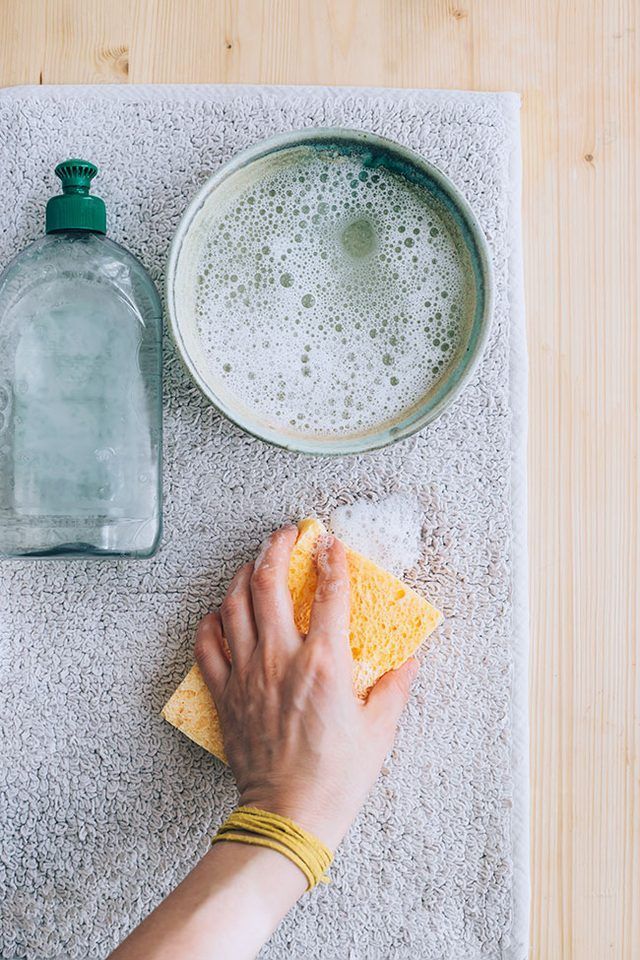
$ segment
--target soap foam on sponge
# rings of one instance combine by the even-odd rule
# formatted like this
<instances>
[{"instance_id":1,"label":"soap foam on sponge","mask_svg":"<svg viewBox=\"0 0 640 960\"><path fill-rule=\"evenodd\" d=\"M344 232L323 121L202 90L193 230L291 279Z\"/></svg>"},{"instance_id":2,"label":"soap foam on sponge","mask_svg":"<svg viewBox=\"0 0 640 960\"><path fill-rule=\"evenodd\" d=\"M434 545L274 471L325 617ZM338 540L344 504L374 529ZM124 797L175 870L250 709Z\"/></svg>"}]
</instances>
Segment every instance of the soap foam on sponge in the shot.
<instances>
[{"instance_id":1,"label":"soap foam on sponge","mask_svg":"<svg viewBox=\"0 0 640 960\"><path fill-rule=\"evenodd\" d=\"M362 554L397 576L401 576L416 565L421 556L421 531L423 511L419 503L413 496L402 493L395 493L378 501L360 500L354 503L336 508L331 515L329 525L334 535Z\"/></svg>"},{"instance_id":2,"label":"soap foam on sponge","mask_svg":"<svg viewBox=\"0 0 640 960\"><path fill-rule=\"evenodd\" d=\"M346 548L351 591L350 643L353 660L353 687L357 696L364 698L380 676L404 663L439 624L443 616L431 604L391 574L351 549ZM221 759L225 760L223 741L218 717L211 697L197 665L192 668L163 709L162 716L193 740ZM289 571L289 587L292 598L296 626L304 635L308 630L316 583L316 554L319 539L328 532L317 519L305 519L299 525L298 538L292 552Z\"/></svg>"}]
</instances>

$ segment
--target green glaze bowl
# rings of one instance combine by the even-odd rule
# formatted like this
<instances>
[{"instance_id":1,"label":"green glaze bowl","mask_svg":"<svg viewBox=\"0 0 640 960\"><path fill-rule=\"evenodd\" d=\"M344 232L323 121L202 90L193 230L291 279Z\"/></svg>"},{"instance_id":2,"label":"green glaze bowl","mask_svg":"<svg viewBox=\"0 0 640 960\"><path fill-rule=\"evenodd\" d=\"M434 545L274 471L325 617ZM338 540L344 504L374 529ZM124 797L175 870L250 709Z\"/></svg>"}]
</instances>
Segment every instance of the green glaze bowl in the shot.
<instances>
[{"instance_id":1,"label":"green glaze bowl","mask_svg":"<svg viewBox=\"0 0 640 960\"><path fill-rule=\"evenodd\" d=\"M345 455L374 450L417 432L437 418L458 396L475 371L487 340L492 314L494 284L487 242L470 206L452 182L434 165L405 147L371 133L339 128L312 128L275 136L237 154L206 182L188 206L171 244L166 275L166 293L170 326L181 359L202 393L230 420L250 434L272 444L301 453L321 455ZM362 190L362 209L366 215L364 198L371 198L384 178L393 178L394 190L406 188L409 205L423 197L425 206L451 237L452 249L459 252L455 265L460 275L464 294L458 314L461 318L447 356L433 368L438 372L433 382L425 383L424 392L390 415L367 420L366 400L359 421L351 428L341 427L339 432L269 416L253 405L237 386L230 390L224 373L233 363L221 364L214 370L205 357L203 322L196 319L195 284L203 281L194 265L205 245L220 242L212 227L217 211L236 203L235 211L248 210L240 199L248 184L269 170L322 154L360 163L369 192ZM369 254L372 231L359 212L360 194L354 189L348 202L352 222L340 234L344 256L361 257ZM429 318L418 318L424 330L424 356L439 342L429 331ZM371 341L351 329L349 346L358 351L358 337L362 338L362 349L371 350ZM332 385L318 382L310 388L318 390L317 405L325 403ZM411 343L416 365L424 364L420 339ZM281 332L283 320L289 322L288 309L273 322ZM383 259L387 270L394 248L387 245ZM279 361L265 350L264 367ZM272 295L289 294L280 290L276 279ZM308 307L315 299L307 295L301 302ZM437 275L438 264L433 258L434 267L424 267ZM385 237L394 224L384 223ZM214 286L212 303L220 301ZM379 390L380 375L376 373L375 390ZM341 299L349 311L348 294ZM413 325L413 315L401 314ZM226 335L222 320L218 335ZM368 396L366 383L360 397ZM265 228L264 240L271 239ZM369 397L374 396L373 380Z\"/></svg>"}]
</instances>

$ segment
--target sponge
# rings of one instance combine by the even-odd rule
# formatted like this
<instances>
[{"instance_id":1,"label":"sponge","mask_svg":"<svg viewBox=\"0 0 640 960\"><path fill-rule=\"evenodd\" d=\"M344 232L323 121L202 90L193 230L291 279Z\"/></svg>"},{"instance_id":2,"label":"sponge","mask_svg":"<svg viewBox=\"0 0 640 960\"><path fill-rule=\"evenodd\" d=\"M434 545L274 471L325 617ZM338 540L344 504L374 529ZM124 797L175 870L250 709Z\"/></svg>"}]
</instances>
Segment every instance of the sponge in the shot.
<instances>
[{"instance_id":1,"label":"sponge","mask_svg":"<svg viewBox=\"0 0 640 960\"><path fill-rule=\"evenodd\" d=\"M383 674L402 665L442 621L441 613L409 587L368 559L346 547L346 553L351 590L350 641L353 663L353 687L357 696L365 698L373 685ZM226 761L219 721L212 699L199 669L195 664L162 710L162 716L194 741L219 758ZM327 532L318 519L309 518L299 522L297 539L292 552L289 570L289 588L292 596L295 624L304 635L308 630L316 583L315 556L319 539Z\"/></svg>"}]
</instances>

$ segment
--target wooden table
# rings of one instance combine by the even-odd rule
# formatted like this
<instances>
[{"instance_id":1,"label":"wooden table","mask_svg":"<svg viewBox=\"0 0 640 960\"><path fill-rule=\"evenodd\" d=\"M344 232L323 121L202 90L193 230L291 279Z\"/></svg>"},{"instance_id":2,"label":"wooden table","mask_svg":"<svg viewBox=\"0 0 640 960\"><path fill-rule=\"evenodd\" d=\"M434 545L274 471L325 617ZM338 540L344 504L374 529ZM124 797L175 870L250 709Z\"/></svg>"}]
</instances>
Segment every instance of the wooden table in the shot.
<instances>
[{"instance_id":1,"label":"wooden table","mask_svg":"<svg viewBox=\"0 0 640 960\"><path fill-rule=\"evenodd\" d=\"M532 957L553 960L637 960L640 956L640 678L638 666L638 403L638 213L639 7L633 0L503 0L136 0L0 0L0 79L3 84L87 82L244 82L360 84L520 91L523 97L524 211L526 289L530 359L530 475L532 800Z\"/></svg>"}]
</instances>

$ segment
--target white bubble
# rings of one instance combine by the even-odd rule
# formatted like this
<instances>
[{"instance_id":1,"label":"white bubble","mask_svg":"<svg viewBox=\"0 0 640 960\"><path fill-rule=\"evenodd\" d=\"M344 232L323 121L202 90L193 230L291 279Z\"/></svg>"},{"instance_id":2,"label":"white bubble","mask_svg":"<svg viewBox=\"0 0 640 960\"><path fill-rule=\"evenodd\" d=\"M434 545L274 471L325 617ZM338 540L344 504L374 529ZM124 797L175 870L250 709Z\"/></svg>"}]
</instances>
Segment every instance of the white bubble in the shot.
<instances>
[{"instance_id":1,"label":"white bubble","mask_svg":"<svg viewBox=\"0 0 640 960\"><path fill-rule=\"evenodd\" d=\"M216 192L198 215L184 244L176 284L180 315L196 317L184 340L202 376L231 407L241 407L270 429L321 436L355 436L399 423L436 390L466 343L475 301L468 255L454 226L424 191L381 166L371 175L358 157L305 147L279 154L277 163L264 158L228 178L226 193Z\"/></svg>"}]
</instances>

